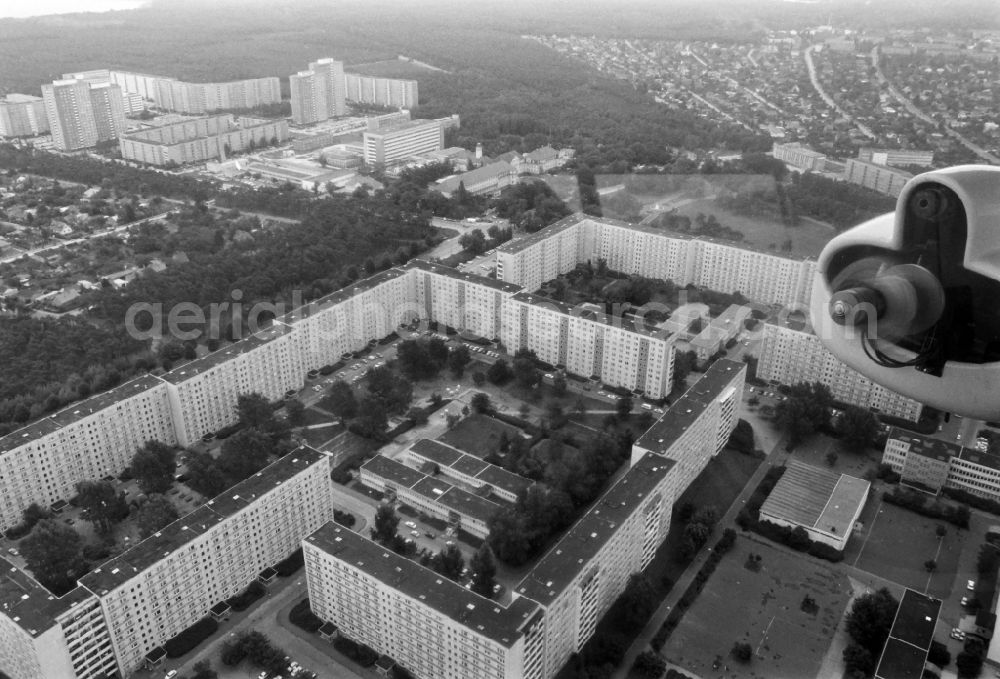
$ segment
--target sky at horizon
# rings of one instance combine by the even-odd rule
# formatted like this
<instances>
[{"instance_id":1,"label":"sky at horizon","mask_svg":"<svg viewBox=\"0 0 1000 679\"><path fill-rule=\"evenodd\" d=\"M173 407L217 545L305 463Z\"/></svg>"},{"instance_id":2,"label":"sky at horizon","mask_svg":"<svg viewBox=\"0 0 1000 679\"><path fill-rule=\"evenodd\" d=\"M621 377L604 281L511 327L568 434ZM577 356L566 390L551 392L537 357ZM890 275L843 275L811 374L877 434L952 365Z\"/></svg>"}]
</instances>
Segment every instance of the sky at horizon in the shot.
<instances>
[{"instance_id":1,"label":"sky at horizon","mask_svg":"<svg viewBox=\"0 0 1000 679\"><path fill-rule=\"evenodd\" d=\"M132 9L146 4L147 0L32 0L32 2L20 2L0 3L0 18L25 18L35 16L39 16L86 12L103 12L107 11Z\"/></svg>"}]
</instances>

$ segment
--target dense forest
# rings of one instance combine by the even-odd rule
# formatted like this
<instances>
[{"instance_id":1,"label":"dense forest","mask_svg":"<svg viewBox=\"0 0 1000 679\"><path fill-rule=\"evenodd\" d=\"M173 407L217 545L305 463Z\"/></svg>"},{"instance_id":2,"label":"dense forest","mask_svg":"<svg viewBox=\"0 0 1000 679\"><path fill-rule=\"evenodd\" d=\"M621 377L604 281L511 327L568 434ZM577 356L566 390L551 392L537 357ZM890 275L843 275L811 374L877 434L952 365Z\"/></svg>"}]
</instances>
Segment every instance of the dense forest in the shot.
<instances>
[{"instance_id":1,"label":"dense forest","mask_svg":"<svg viewBox=\"0 0 1000 679\"><path fill-rule=\"evenodd\" d=\"M37 150L17 148L9 144L0 144L0 169L12 173L35 174L90 186L105 186L125 192L146 196L156 195L165 197L200 200L209 198L215 189L212 184L192 177L132 167L112 161L100 162L88 157L64 156Z\"/></svg>"}]
</instances>

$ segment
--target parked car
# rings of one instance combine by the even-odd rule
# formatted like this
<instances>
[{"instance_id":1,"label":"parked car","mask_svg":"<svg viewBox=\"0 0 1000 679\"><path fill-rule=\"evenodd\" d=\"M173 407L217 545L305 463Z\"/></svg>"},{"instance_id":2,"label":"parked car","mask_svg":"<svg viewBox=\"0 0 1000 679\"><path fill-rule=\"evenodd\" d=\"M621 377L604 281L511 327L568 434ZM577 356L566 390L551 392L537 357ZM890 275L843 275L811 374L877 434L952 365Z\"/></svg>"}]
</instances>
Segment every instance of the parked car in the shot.
<instances>
[{"instance_id":1,"label":"parked car","mask_svg":"<svg viewBox=\"0 0 1000 679\"><path fill-rule=\"evenodd\" d=\"M436 534L430 531L426 531L428 532L425 532L425 536L431 539L435 539L436 538Z\"/></svg>"},{"instance_id":2,"label":"parked car","mask_svg":"<svg viewBox=\"0 0 1000 679\"><path fill-rule=\"evenodd\" d=\"M404 525L409 528L416 528L416 524L414 522L410 521L405 521Z\"/></svg>"},{"instance_id":3,"label":"parked car","mask_svg":"<svg viewBox=\"0 0 1000 679\"><path fill-rule=\"evenodd\" d=\"M415 537L419 537L420 533L416 530L411 530L410 533L411 536Z\"/></svg>"},{"instance_id":4,"label":"parked car","mask_svg":"<svg viewBox=\"0 0 1000 679\"><path fill-rule=\"evenodd\" d=\"M972 591L976 590L975 589L976 584L974 580L968 580L967 585L967 590Z\"/></svg>"}]
</instances>

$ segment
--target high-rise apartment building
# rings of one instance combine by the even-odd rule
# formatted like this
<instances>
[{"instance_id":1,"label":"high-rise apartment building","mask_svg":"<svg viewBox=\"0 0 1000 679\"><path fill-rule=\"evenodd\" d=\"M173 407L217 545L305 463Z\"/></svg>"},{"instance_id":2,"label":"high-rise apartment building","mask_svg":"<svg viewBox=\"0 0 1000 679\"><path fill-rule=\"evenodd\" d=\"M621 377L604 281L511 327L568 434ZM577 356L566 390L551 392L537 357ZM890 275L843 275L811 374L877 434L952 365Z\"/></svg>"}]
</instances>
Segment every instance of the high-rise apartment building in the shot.
<instances>
[{"instance_id":1,"label":"high-rise apartment building","mask_svg":"<svg viewBox=\"0 0 1000 679\"><path fill-rule=\"evenodd\" d=\"M863 147L858 150L857 160L873 163L877 165L932 167L934 151L930 150L873 148L869 147Z\"/></svg>"},{"instance_id":2,"label":"high-rise apartment building","mask_svg":"<svg viewBox=\"0 0 1000 679\"><path fill-rule=\"evenodd\" d=\"M281 102L280 79L274 76L213 83L198 83L181 81L175 78L113 70L109 72L110 81L120 86L123 92L136 94L164 109L181 113L199 115L224 110L245 110ZM98 72L88 72L97 77Z\"/></svg>"},{"instance_id":3,"label":"high-rise apartment building","mask_svg":"<svg viewBox=\"0 0 1000 679\"><path fill-rule=\"evenodd\" d=\"M913 175L905 171L892 169L887 166L855 159L848 159L845 165L844 178L847 182L860 185L866 188L894 197L898 197L903 188Z\"/></svg>"},{"instance_id":4,"label":"high-rise apartment building","mask_svg":"<svg viewBox=\"0 0 1000 679\"><path fill-rule=\"evenodd\" d=\"M774 158L801 170L814 171L824 171L827 158L825 154L813 150L797 142L792 143L773 143L772 154Z\"/></svg>"},{"instance_id":5,"label":"high-rise apartment building","mask_svg":"<svg viewBox=\"0 0 1000 679\"><path fill-rule=\"evenodd\" d=\"M232 115L226 114L188 120L168 125L150 128L123 135L120 140L120 149L124 158L153 165L184 164L226 158L229 154L243 152L253 147L260 148L275 142L282 143L288 138L288 124L286 120L274 120L245 117L235 120Z\"/></svg>"},{"instance_id":6,"label":"high-rise apartment building","mask_svg":"<svg viewBox=\"0 0 1000 679\"><path fill-rule=\"evenodd\" d=\"M610 270L641 276L670 280L680 287L691 284L726 293L739 292L753 302L807 308L810 299L816 264L814 260L789 258L742 246L609 219L575 214L524 238L504 244L497 249L497 278L521 286L530 292L539 289L544 283L572 270L580 263L604 261Z\"/></svg>"},{"instance_id":7,"label":"high-rise apartment building","mask_svg":"<svg viewBox=\"0 0 1000 679\"><path fill-rule=\"evenodd\" d=\"M364 159L369 166L391 166L414 156L444 149L444 131L440 122L433 120L422 120L418 119L393 125L383 126L376 130L369 130L363 133Z\"/></svg>"},{"instance_id":8,"label":"high-rise apartment building","mask_svg":"<svg viewBox=\"0 0 1000 679\"><path fill-rule=\"evenodd\" d=\"M763 327L763 335L757 371L757 378L789 385L801 382L820 382L829 387L835 400L860 407L867 408L914 422L918 421L923 407L920 403L891 391L867 378L842 362L826 349L816 335L808 329L798 329L774 323L766 323Z\"/></svg>"},{"instance_id":9,"label":"high-rise apartment building","mask_svg":"<svg viewBox=\"0 0 1000 679\"><path fill-rule=\"evenodd\" d=\"M345 95L347 101L406 109L416 107L418 103L418 83L414 80L385 78L349 73L345 73Z\"/></svg>"},{"instance_id":10,"label":"high-rise apartment building","mask_svg":"<svg viewBox=\"0 0 1000 679\"><path fill-rule=\"evenodd\" d=\"M82 80L56 80L42 87L46 113L50 125L55 146L61 150L70 151L93 147L102 142L117 139L125 129L124 108L120 87L109 83L92 84Z\"/></svg>"},{"instance_id":11,"label":"high-rise apartment building","mask_svg":"<svg viewBox=\"0 0 1000 679\"><path fill-rule=\"evenodd\" d=\"M211 613L213 608L245 589L266 569L285 559L298 548L302 539L333 518L327 454L303 446L81 577L76 588L59 599L0 557L0 671L14 679L97 679L108 676L132 676L169 639Z\"/></svg>"},{"instance_id":12,"label":"high-rise apartment building","mask_svg":"<svg viewBox=\"0 0 1000 679\"><path fill-rule=\"evenodd\" d=\"M0 137L15 137L36 136L48 132L50 128L43 98L21 94L7 94L0 102Z\"/></svg>"},{"instance_id":13,"label":"high-rise apartment building","mask_svg":"<svg viewBox=\"0 0 1000 679\"><path fill-rule=\"evenodd\" d=\"M330 522L303 541L310 601L314 614L337 627L338 633L365 644L386 655L418 677L550 679L592 637L601 618L625 588L631 575L647 567L669 531L673 503L728 439L736 423L736 414L746 370L745 365L724 359L716 362L701 380L653 426L651 439L634 447L632 465L530 570L504 603L479 596L411 560L399 556L360 535ZM448 461L461 454L438 442L422 441L417 459Z\"/></svg>"},{"instance_id":14,"label":"high-rise apartment building","mask_svg":"<svg viewBox=\"0 0 1000 679\"><path fill-rule=\"evenodd\" d=\"M309 69L290 76L290 84L292 119L296 124L305 125L323 121L346 114L345 89L345 78L343 68L343 63L330 58L325 58L309 63Z\"/></svg>"}]
</instances>

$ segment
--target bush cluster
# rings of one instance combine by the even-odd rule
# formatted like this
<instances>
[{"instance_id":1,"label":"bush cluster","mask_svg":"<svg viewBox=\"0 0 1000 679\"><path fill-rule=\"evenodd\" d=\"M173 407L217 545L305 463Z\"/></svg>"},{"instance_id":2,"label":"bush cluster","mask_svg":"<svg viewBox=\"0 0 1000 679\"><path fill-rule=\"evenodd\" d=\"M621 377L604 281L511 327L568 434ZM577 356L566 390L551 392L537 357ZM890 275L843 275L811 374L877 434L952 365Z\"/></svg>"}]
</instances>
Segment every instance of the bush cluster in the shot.
<instances>
[{"instance_id":1,"label":"bush cluster","mask_svg":"<svg viewBox=\"0 0 1000 679\"><path fill-rule=\"evenodd\" d=\"M193 649L217 631L218 627L217 621L210 616L200 620L167 641L164 646L168 658L176 658L184 655Z\"/></svg>"},{"instance_id":2,"label":"bush cluster","mask_svg":"<svg viewBox=\"0 0 1000 679\"><path fill-rule=\"evenodd\" d=\"M896 489L882 493L883 501L899 506L931 519L943 520L963 529L968 528L971 514L968 506L964 505L953 506L934 501L928 504L926 496L915 491L903 489Z\"/></svg>"}]
</instances>

